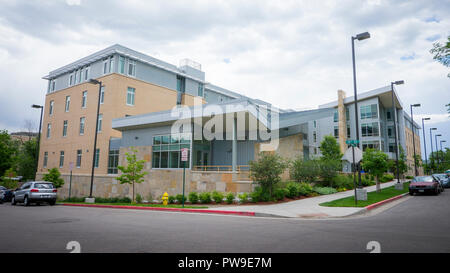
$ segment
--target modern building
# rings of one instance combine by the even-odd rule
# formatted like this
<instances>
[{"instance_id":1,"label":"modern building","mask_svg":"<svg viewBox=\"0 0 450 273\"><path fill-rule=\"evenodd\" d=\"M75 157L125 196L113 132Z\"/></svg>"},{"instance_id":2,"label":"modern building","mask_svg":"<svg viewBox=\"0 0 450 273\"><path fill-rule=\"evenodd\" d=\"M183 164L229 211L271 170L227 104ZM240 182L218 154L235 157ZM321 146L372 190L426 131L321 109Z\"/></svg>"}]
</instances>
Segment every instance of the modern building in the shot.
<instances>
[{"instance_id":1,"label":"modern building","mask_svg":"<svg viewBox=\"0 0 450 273\"><path fill-rule=\"evenodd\" d=\"M320 155L319 145L325 134L337 137L343 152L347 147L344 140L355 137L353 97L346 98L344 91L338 91L338 100L308 111L295 111L276 108L269 103L248 97L206 82L200 64L184 59L178 67L119 45L114 45L51 72L45 77L48 81L37 180L51 168L58 166L66 183L72 170L72 196L85 196L89 194L95 130L99 133L95 155L95 171L93 195L105 197L129 195L129 186L117 184L118 165L125 165L126 152L138 150L138 158L146 160L145 169L148 173L143 183L136 186L136 192L146 199L156 199L166 191L171 195L181 193L183 168L186 168L186 192L199 191L246 192L251 191L253 186L249 176L248 166L250 161L256 159L261 151L273 152L290 159L300 157L306 159ZM419 126L415 123L411 126L410 120L394 90L384 87L359 94L361 149L376 148L386 151L392 159L394 150L392 132L391 93L395 93L400 144L404 147L411 162L412 132L410 128L414 128L416 139L416 153L420 155ZM99 127L95 128L99 86L89 83L90 78L101 81ZM184 147L189 150L188 162L181 161L181 151ZM67 196L69 186L67 182L60 192L60 197ZM343 171L350 171L347 164Z\"/></svg>"}]
</instances>

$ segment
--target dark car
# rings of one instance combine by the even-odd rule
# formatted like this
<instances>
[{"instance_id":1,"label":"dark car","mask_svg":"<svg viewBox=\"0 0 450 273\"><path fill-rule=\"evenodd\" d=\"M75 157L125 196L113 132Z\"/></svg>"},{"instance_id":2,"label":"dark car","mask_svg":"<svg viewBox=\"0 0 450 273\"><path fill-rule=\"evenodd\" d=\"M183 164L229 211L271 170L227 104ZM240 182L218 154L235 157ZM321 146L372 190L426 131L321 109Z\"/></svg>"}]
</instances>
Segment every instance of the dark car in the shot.
<instances>
[{"instance_id":1,"label":"dark car","mask_svg":"<svg viewBox=\"0 0 450 273\"><path fill-rule=\"evenodd\" d=\"M409 193L410 195L414 195L414 193L433 193L433 194L437 195L443 191L443 189L439 181L435 177L431 176L417 176L415 177L414 177L409 186Z\"/></svg>"},{"instance_id":2,"label":"dark car","mask_svg":"<svg viewBox=\"0 0 450 273\"><path fill-rule=\"evenodd\" d=\"M0 187L0 191L4 192L3 193L3 198L0 202L2 201L5 202L10 202L12 198L13 192L15 190L9 189L5 188L7 187L1 186Z\"/></svg>"},{"instance_id":3,"label":"dark car","mask_svg":"<svg viewBox=\"0 0 450 273\"><path fill-rule=\"evenodd\" d=\"M441 184L443 188L449 188L450 186L450 177L446 174L433 174L432 176L436 178Z\"/></svg>"}]
</instances>

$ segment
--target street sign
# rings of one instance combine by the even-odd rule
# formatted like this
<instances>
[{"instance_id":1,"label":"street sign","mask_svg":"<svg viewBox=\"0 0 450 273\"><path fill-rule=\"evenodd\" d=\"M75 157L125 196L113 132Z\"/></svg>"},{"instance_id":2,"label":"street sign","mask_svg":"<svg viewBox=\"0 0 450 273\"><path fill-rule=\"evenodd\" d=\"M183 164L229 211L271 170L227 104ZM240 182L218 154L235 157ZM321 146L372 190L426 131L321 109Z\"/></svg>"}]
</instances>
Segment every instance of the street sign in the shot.
<instances>
[{"instance_id":1,"label":"street sign","mask_svg":"<svg viewBox=\"0 0 450 273\"><path fill-rule=\"evenodd\" d=\"M188 150L190 149L186 148L182 148L181 151L181 161L188 161Z\"/></svg>"},{"instance_id":2,"label":"street sign","mask_svg":"<svg viewBox=\"0 0 450 273\"><path fill-rule=\"evenodd\" d=\"M359 140L346 140L346 144L350 145L355 146L358 144L359 144Z\"/></svg>"},{"instance_id":3,"label":"street sign","mask_svg":"<svg viewBox=\"0 0 450 273\"><path fill-rule=\"evenodd\" d=\"M72 171L73 169L73 164L74 166L73 162L70 162L69 165L69 170Z\"/></svg>"},{"instance_id":4,"label":"street sign","mask_svg":"<svg viewBox=\"0 0 450 273\"><path fill-rule=\"evenodd\" d=\"M351 163L358 163L362 160L363 154L362 150L357 147L351 147L347 149L342 158L342 160L346 160ZM353 153L352 149L354 149L354 153L355 157L353 161Z\"/></svg>"}]
</instances>

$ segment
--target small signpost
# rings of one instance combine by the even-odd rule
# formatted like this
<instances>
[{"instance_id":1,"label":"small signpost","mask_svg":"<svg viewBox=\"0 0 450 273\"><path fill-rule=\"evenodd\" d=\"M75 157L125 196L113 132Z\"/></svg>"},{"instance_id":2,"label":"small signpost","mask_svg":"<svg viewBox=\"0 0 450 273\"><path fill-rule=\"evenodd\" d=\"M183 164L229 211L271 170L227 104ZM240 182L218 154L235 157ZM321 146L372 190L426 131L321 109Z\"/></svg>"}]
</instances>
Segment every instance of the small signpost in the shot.
<instances>
[{"instance_id":1,"label":"small signpost","mask_svg":"<svg viewBox=\"0 0 450 273\"><path fill-rule=\"evenodd\" d=\"M358 163L362 160L363 154L363 152L357 147L355 146L359 144L359 140L347 140L346 143L347 144L352 147L347 149L342 158L342 160L346 160L352 163L352 167L355 193L355 203L357 206L357 199L358 201L357 195L356 178L355 171L357 162Z\"/></svg>"},{"instance_id":2,"label":"small signpost","mask_svg":"<svg viewBox=\"0 0 450 273\"><path fill-rule=\"evenodd\" d=\"M69 163L70 175L69 190L69 201L71 197L71 190L72 178L73 162L71 162Z\"/></svg>"},{"instance_id":3,"label":"small signpost","mask_svg":"<svg viewBox=\"0 0 450 273\"><path fill-rule=\"evenodd\" d=\"M189 153L189 149L187 148L181 148L181 162L183 162L183 191L182 202L182 206L184 209L185 191L185 172L186 162L188 161Z\"/></svg>"}]
</instances>

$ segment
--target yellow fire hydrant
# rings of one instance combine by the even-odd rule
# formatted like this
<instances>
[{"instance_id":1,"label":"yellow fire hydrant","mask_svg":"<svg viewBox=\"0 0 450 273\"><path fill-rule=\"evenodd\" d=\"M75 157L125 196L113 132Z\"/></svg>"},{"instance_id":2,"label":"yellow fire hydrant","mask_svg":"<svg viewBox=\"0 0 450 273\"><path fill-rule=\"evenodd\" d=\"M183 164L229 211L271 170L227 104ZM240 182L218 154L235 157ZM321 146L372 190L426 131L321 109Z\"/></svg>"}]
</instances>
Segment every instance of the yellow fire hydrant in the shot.
<instances>
[{"instance_id":1,"label":"yellow fire hydrant","mask_svg":"<svg viewBox=\"0 0 450 273\"><path fill-rule=\"evenodd\" d=\"M162 197L163 205L166 205L164 206L168 205L168 194L169 193L165 192Z\"/></svg>"}]
</instances>

